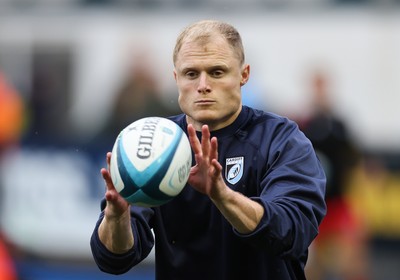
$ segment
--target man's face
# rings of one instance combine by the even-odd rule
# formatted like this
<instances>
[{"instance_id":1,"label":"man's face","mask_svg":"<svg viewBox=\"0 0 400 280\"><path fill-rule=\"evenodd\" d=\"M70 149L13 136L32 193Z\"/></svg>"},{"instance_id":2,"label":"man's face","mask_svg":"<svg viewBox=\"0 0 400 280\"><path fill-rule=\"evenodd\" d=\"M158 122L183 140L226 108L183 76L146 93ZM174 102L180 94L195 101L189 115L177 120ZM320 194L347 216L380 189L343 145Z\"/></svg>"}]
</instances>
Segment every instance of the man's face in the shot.
<instances>
[{"instance_id":1,"label":"man's face","mask_svg":"<svg viewBox=\"0 0 400 280\"><path fill-rule=\"evenodd\" d=\"M219 36L211 37L206 44L197 41L184 43L182 46L175 62L174 76L179 90L179 104L182 110L187 116L188 123L192 123L197 130L201 130L201 126L205 124L209 125L210 130L216 130L227 126L233 122L240 112L242 104L241 99L241 86L247 82L249 75L249 65L242 66L237 56L227 42Z\"/></svg>"}]
</instances>

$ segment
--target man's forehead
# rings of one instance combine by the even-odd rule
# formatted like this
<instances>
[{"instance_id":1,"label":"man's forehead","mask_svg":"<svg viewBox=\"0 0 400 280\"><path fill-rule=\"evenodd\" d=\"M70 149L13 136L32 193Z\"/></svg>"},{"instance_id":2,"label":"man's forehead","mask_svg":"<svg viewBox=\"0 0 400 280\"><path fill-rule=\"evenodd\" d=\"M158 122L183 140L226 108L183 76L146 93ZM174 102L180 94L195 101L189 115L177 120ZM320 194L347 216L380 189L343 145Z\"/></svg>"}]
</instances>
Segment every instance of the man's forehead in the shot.
<instances>
[{"instance_id":1,"label":"man's forehead","mask_svg":"<svg viewBox=\"0 0 400 280\"><path fill-rule=\"evenodd\" d=\"M227 41L220 37L216 37L214 41L212 38L204 39L200 39L188 41L184 42L180 50L180 54L187 55L187 54L196 53L200 54L201 53L214 54L221 53L228 55L232 55L233 49L228 43Z\"/></svg>"},{"instance_id":2,"label":"man's forehead","mask_svg":"<svg viewBox=\"0 0 400 280\"><path fill-rule=\"evenodd\" d=\"M192 44L188 43L190 44L183 45L181 50L177 58L177 63L182 65L189 65L193 63L203 63L213 61L216 63L225 64L230 60L234 59L233 53L229 46L221 46L217 44Z\"/></svg>"}]
</instances>

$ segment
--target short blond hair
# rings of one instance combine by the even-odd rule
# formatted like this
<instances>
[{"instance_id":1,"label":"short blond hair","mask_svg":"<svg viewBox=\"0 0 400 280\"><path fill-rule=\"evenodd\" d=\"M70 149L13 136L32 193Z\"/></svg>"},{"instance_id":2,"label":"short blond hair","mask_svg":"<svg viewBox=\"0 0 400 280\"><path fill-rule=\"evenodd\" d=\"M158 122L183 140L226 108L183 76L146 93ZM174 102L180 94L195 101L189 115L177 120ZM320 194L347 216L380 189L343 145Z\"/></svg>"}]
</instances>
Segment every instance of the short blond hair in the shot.
<instances>
[{"instance_id":1,"label":"short blond hair","mask_svg":"<svg viewBox=\"0 0 400 280\"><path fill-rule=\"evenodd\" d=\"M233 50L237 55L241 66L245 60L244 50L242 40L240 35L236 28L231 25L227 23L215 20L203 20L193 23L185 28L184 28L177 38L176 43L173 54L173 61L175 65L177 57L180 50L183 44L188 41L191 42L195 41L199 41L208 42L209 38L216 34L220 35L229 43Z\"/></svg>"}]
</instances>

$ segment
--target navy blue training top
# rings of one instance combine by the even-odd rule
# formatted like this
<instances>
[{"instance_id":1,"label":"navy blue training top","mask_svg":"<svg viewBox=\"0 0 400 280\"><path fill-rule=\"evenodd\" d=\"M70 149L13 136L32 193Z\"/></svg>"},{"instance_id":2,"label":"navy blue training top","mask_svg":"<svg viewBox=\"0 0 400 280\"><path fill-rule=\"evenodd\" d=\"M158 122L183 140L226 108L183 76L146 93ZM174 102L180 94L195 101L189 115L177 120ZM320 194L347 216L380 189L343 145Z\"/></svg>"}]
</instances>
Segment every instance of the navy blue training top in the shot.
<instances>
[{"instance_id":1,"label":"navy blue training top","mask_svg":"<svg viewBox=\"0 0 400 280\"><path fill-rule=\"evenodd\" d=\"M295 123L284 117L243 106L241 113L230 126L210 133L218 138L219 161L223 167L223 176L226 184L234 190L260 203L266 210L258 227L250 234L240 234L231 226L207 196L196 191L187 185L177 197L163 206L152 208L146 208L131 206L131 218L135 244L129 252L119 255L109 252L99 240L97 229L105 214L101 213L91 238L91 247L94 258L100 269L108 273L117 274L125 273L148 255L154 244L152 229L155 237L156 279L161 280L181 279L185 280L206 279L226 280L239 279L274 279L305 279L304 269L308 254L308 248L318 232L318 227L326 212L324 197L325 191L325 175L311 144ZM187 134L187 125L185 115L171 117ZM103 211L106 203L103 199L101 208Z\"/></svg>"}]
</instances>

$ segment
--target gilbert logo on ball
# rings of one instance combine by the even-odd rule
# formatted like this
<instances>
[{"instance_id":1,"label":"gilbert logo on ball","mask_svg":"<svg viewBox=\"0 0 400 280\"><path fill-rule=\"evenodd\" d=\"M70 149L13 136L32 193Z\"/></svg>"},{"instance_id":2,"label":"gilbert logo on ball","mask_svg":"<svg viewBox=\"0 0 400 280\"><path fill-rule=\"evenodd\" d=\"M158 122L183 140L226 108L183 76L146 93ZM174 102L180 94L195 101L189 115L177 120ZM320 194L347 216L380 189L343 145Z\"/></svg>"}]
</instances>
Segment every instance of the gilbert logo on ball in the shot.
<instances>
[{"instance_id":1,"label":"gilbert logo on ball","mask_svg":"<svg viewBox=\"0 0 400 280\"><path fill-rule=\"evenodd\" d=\"M149 207L159 206L171 200L181 192L187 182L192 162L192 155L188 137L178 125L169 119L158 117L148 117L137 120L122 130L118 136L113 147L110 168L111 178L116 189L129 203L140 206Z\"/></svg>"}]
</instances>

